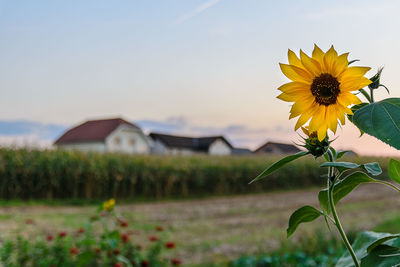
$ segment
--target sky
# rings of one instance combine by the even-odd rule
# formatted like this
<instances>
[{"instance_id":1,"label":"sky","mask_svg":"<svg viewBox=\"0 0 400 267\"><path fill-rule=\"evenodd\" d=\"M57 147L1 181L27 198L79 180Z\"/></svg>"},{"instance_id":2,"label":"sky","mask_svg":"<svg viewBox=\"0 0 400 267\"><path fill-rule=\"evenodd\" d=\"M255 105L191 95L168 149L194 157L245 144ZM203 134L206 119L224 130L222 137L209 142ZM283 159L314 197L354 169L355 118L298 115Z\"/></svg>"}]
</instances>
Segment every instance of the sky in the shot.
<instances>
[{"instance_id":1,"label":"sky","mask_svg":"<svg viewBox=\"0 0 400 267\"><path fill-rule=\"evenodd\" d=\"M325 51L333 44L339 53L350 52L349 59L359 59L358 65L373 67L367 76L372 77L378 67L385 66L381 80L390 90L393 97L400 95L400 79L397 72L400 67L400 35L396 32L400 25L400 1L322 1L200 0L104 1L100 0L70 1L11 1L0 0L0 143L49 146L63 131L88 119L120 117L138 124L146 133L153 131L184 135L208 135L223 134L236 146L256 148L266 141L299 142L299 135L293 131L295 120L288 120L290 104L276 99L278 86L289 81L279 70L279 62L287 63L287 50L311 52L315 42ZM335 147L352 149L361 154L372 155L393 155L400 156L399 152L366 135L360 137L357 129L348 122L336 133ZM378 100L388 97L383 89L375 95Z\"/></svg>"}]
</instances>

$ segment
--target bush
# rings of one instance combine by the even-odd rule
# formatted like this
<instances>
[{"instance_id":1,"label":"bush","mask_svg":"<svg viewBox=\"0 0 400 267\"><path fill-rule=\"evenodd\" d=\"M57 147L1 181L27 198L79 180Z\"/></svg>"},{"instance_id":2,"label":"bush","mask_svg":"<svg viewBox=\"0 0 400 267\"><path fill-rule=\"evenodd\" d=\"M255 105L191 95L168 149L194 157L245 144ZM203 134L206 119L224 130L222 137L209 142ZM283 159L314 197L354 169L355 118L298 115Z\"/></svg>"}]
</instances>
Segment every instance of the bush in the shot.
<instances>
[{"instance_id":1,"label":"bush","mask_svg":"<svg viewBox=\"0 0 400 267\"><path fill-rule=\"evenodd\" d=\"M3 243L0 252L0 259L3 266L14 267L26 266L45 267L53 266L62 267L83 266L81 267L102 266L127 267L131 266L152 267L179 266L182 263L180 259L170 256L166 258L164 250L173 250L176 246L174 242L165 242L166 238L166 234L163 228L158 227L154 230L155 234L149 237L147 244L135 244L133 238L135 232L129 229L129 223L115 212L113 199L104 203L98 210L97 214L91 216L86 225L71 233L64 231L40 236L35 232L33 237L24 238L19 235L15 241L7 240ZM34 224L34 220L28 219L25 224ZM94 228L100 228L102 230L97 234L94 233Z\"/></svg>"}]
</instances>

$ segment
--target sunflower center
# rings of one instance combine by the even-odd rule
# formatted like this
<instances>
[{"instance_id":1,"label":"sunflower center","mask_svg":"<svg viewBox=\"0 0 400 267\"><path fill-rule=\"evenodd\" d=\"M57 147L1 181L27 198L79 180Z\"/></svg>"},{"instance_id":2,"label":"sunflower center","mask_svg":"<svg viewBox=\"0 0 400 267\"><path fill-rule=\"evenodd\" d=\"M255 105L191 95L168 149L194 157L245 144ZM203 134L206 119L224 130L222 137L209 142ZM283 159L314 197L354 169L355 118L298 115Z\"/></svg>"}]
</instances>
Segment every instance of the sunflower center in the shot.
<instances>
[{"instance_id":1,"label":"sunflower center","mask_svg":"<svg viewBox=\"0 0 400 267\"><path fill-rule=\"evenodd\" d=\"M327 73L324 73L319 76L315 78L314 79L311 85L311 90L312 94L315 98L315 100L318 104L328 106L332 104L336 104L337 98L340 92L339 86L340 84L336 78L331 75Z\"/></svg>"}]
</instances>

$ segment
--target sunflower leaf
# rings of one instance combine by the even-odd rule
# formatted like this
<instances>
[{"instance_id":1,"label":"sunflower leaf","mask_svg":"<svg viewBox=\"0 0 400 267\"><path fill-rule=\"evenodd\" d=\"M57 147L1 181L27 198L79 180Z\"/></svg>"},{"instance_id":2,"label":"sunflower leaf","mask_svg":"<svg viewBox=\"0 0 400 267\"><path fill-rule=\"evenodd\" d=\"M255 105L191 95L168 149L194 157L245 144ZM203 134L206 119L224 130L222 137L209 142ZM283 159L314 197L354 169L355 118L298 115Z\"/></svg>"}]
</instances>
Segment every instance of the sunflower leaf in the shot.
<instances>
[{"instance_id":1,"label":"sunflower leaf","mask_svg":"<svg viewBox=\"0 0 400 267\"><path fill-rule=\"evenodd\" d=\"M377 138L382 141L396 148L396 149L400 149L400 98L389 98L384 100L367 105L355 111L351 121L362 131Z\"/></svg>"},{"instance_id":2,"label":"sunflower leaf","mask_svg":"<svg viewBox=\"0 0 400 267\"><path fill-rule=\"evenodd\" d=\"M390 159L388 170L389 177L398 183L400 183L400 162L396 160L392 159Z\"/></svg>"},{"instance_id":3,"label":"sunflower leaf","mask_svg":"<svg viewBox=\"0 0 400 267\"><path fill-rule=\"evenodd\" d=\"M267 176L279 169L285 165L299 158L308 154L310 153L306 151L301 151L293 155L288 156L276 162L270 166L266 169L249 183L250 184Z\"/></svg>"},{"instance_id":4,"label":"sunflower leaf","mask_svg":"<svg viewBox=\"0 0 400 267\"><path fill-rule=\"evenodd\" d=\"M355 163L349 162L326 162L322 164L321 163L320 167L334 167L340 172L342 172L346 170L358 168L362 168L370 174L374 176L376 176L382 173L382 171L378 163L376 162L363 164L361 165Z\"/></svg>"},{"instance_id":5,"label":"sunflower leaf","mask_svg":"<svg viewBox=\"0 0 400 267\"><path fill-rule=\"evenodd\" d=\"M343 151L338 151L337 154L337 158L335 159L340 159L342 157L347 153L349 152L353 152L349 150L345 150Z\"/></svg>"},{"instance_id":6,"label":"sunflower leaf","mask_svg":"<svg viewBox=\"0 0 400 267\"><path fill-rule=\"evenodd\" d=\"M299 224L313 221L323 214L322 212L311 206L306 205L300 208L294 212L291 216L289 220L289 225L287 229L287 237L289 237L294 233L297 228Z\"/></svg>"},{"instance_id":7,"label":"sunflower leaf","mask_svg":"<svg viewBox=\"0 0 400 267\"><path fill-rule=\"evenodd\" d=\"M371 253L371 251L375 249L378 246L390 240L400 238L400 234L396 234L392 235L389 235L385 237L379 239L374 242L370 245L369 245L367 249L367 253Z\"/></svg>"},{"instance_id":8,"label":"sunflower leaf","mask_svg":"<svg viewBox=\"0 0 400 267\"><path fill-rule=\"evenodd\" d=\"M385 257L380 257L380 255L386 255L390 254L396 251L382 251L379 246L373 251L374 255L369 256L366 249L376 241L380 239L392 235L388 233L379 233L367 231L365 232L361 232L356 238L352 245L357 258L361 260L361 266L371 266L378 267L395 266L393 265L387 265L392 259ZM348 251L346 251L338 261L335 267L343 267L354 266L354 263ZM386 242L391 248L395 248L396 242L392 240ZM379 261L374 261L377 259Z\"/></svg>"},{"instance_id":9,"label":"sunflower leaf","mask_svg":"<svg viewBox=\"0 0 400 267\"><path fill-rule=\"evenodd\" d=\"M333 198L335 205L343 198L355 189L359 185L363 183L373 183L379 181L370 177L366 174L362 172L357 171L347 176L342 180L335 185L333 189ZM329 215L330 209L328 197L328 189L324 189L319 192L318 197L321 206Z\"/></svg>"}]
</instances>

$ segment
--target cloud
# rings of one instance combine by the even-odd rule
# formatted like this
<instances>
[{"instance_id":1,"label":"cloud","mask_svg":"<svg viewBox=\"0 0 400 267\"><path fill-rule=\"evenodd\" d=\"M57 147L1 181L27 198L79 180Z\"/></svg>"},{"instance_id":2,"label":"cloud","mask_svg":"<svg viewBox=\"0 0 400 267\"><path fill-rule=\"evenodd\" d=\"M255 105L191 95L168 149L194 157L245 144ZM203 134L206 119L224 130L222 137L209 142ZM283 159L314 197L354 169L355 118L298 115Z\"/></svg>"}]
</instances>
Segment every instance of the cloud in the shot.
<instances>
[{"instance_id":1,"label":"cloud","mask_svg":"<svg viewBox=\"0 0 400 267\"><path fill-rule=\"evenodd\" d=\"M181 116L177 116L179 117L170 117L163 121L147 119L139 120L133 122L137 125L142 128L143 131L148 132L174 133L183 130L187 124L187 120L183 117Z\"/></svg>"},{"instance_id":2,"label":"cloud","mask_svg":"<svg viewBox=\"0 0 400 267\"><path fill-rule=\"evenodd\" d=\"M194 9L184 14L175 20L174 24L180 24L199 14L203 12L209 8L215 5L222 0L209 0L204 3L198 6Z\"/></svg>"},{"instance_id":3,"label":"cloud","mask_svg":"<svg viewBox=\"0 0 400 267\"><path fill-rule=\"evenodd\" d=\"M66 127L62 125L52 124L45 124L38 122L23 120L16 120L12 121L0 120L0 144L3 145L19 146L40 147L47 147L51 146L52 142L66 130Z\"/></svg>"}]
</instances>

